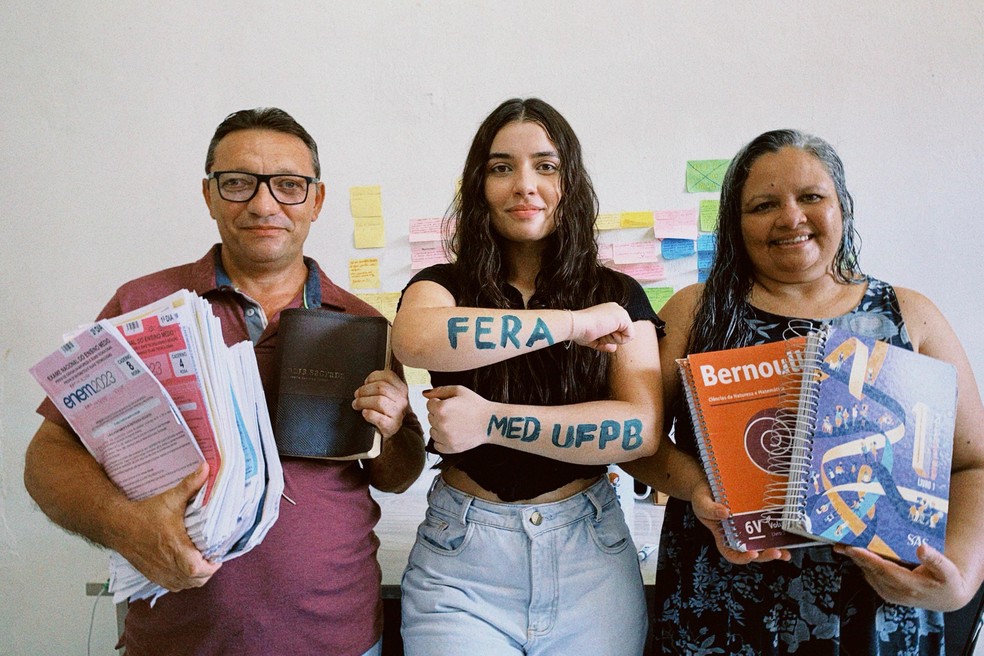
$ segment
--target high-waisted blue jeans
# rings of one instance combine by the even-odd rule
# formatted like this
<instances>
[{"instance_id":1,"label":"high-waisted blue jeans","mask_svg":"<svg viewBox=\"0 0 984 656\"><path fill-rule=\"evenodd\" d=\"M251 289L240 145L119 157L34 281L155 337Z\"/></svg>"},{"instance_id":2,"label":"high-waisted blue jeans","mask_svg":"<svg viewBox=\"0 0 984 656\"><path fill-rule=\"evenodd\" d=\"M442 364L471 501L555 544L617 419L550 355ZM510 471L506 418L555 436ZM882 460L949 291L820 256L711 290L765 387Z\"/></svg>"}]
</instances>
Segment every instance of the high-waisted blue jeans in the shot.
<instances>
[{"instance_id":1,"label":"high-waisted blue jeans","mask_svg":"<svg viewBox=\"0 0 984 656\"><path fill-rule=\"evenodd\" d=\"M508 656L513 654L578 656L633 656L642 654L647 627L647 614L637 553L614 492L605 478L569 499L547 504L509 504L484 501L447 485L438 475L428 495L429 508L418 532L402 582L402 634L406 656Z\"/></svg>"}]
</instances>

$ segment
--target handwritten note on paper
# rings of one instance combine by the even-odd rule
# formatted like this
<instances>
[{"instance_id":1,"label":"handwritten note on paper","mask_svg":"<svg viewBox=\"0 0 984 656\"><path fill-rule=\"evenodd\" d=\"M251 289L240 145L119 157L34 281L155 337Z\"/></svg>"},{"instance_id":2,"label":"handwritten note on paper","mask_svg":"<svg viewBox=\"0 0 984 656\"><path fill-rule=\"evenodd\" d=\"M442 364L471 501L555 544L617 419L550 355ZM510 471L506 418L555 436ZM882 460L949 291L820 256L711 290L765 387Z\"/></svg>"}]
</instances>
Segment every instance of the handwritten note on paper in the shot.
<instances>
[{"instance_id":1,"label":"handwritten note on paper","mask_svg":"<svg viewBox=\"0 0 984 656\"><path fill-rule=\"evenodd\" d=\"M621 215L618 213L602 213L597 216L595 224L595 228L600 231L613 230L621 228Z\"/></svg>"},{"instance_id":2,"label":"handwritten note on paper","mask_svg":"<svg viewBox=\"0 0 984 656\"><path fill-rule=\"evenodd\" d=\"M354 218L354 236L355 248L359 249L370 248L380 248L385 247L385 226L382 216L373 216L371 217L358 217Z\"/></svg>"},{"instance_id":3,"label":"handwritten note on paper","mask_svg":"<svg viewBox=\"0 0 984 656\"><path fill-rule=\"evenodd\" d=\"M379 258L364 258L362 259L353 259L349 261L349 271L350 289L376 289L380 288Z\"/></svg>"},{"instance_id":4,"label":"handwritten note on paper","mask_svg":"<svg viewBox=\"0 0 984 656\"><path fill-rule=\"evenodd\" d=\"M698 253L705 252L709 252L713 254L716 250L716 236L713 234L701 234L697 240L696 244Z\"/></svg>"},{"instance_id":5,"label":"handwritten note on paper","mask_svg":"<svg viewBox=\"0 0 984 656\"><path fill-rule=\"evenodd\" d=\"M413 385L430 386L430 375L427 370L404 366L404 374L405 380L408 385Z\"/></svg>"},{"instance_id":6,"label":"handwritten note on paper","mask_svg":"<svg viewBox=\"0 0 984 656\"><path fill-rule=\"evenodd\" d=\"M653 212L649 211L643 211L641 212L622 212L620 215L620 228L646 228L653 227Z\"/></svg>"},{"instance_id":7,"label":"handwritten note on paper","mask_svg":"<svg viewBox=\"0 0 984 656\"><path fill-rule=\"evenodd\" d=\"M442 218L438 217L436 218L425 218L411 219L409 225L409 240L411 243L433 241L439 241L443 238L442 227Z\"/></svg>"},{"instance_id":8,"label":"handwritten note on paper","mask_svg":"<svg viewBox=\"0 0 984 656\"><path fill-rule=\"evenodd\" d=\"M660 310L674 293L674 289L671 287L646 287L644 290L655 312L659 312Z\"/></svg>"},{"instance_id":9,"label":"handwritten note on paper","mask_svg":"<svg viewBox=\"0 0 984 656\"><path fill-rule=\"evenodd\" d=\"M370 305L378 311L392 323L395 318L398 303L400 296L400 292L381 292L379 293L366 293L356 294L356 296Z\"/></svg>"},{"instance_id":10,"label":"handwritten note on paper","mask_svg":"<svg viewBox=\"0 0 984 656\"><path fill-rule=\"evenodd\" d=\"M702 272L706 273L712 266L716 251L716 236L713 234L702 234L697 242L698 261L697 264L699 273Z\"/></svg>"},{"instance_id":11,"label":"handwritten note on paper","mask_svg":"<svg viewBox=\"0 0 984 656\"><path fill-rule=\"evenodd\" d=\"M422 242L411 244L411 270L417 271L432 265L446 263L449 261L442 244L439 242Z\"/></svg>"},{"instance_id":12,"label":"handwritten note on paper","mask_svg":"<svg viewBox=\"0 0 984 656\"><path fill-rule=\"evenodd\" d=\"M698 251L698 256L697 260L698 272L705 271L709 271L713 263L715 254L714 251Z\"/></svg>"},{"instance_id":13,"label":"handwritten note on paper","mask_svg":"<svg viewBox=\"0 0 984 656\"><path fill-rule=\"evenodd\" d=\"M666 210L654 212L654 233L657 238L689 239L694 240L698 238L697 209L682 209L680 210Z\"/></svg>"},{"instance_id":14,"label":"handwritten note on paper","mask_svg":"<svg viewBox=\"0 0 984 656\"><path fill-rule=\"evenodd\" d=\"M613 252L613 243L598 243L598 261L602 262L609 261L613 261L614 257Z\"/></svg>"},{"instance_id":15,"label":"handwritten note on paper","mask_svg":"<svg viewBox=\"0 0 984 656\"><path fill-rule=\"evenodd\" d=\"M691 160L687 162L686 171L686 191L691 193L698 192L720 192L724 176L730 161L725 159L715 160Z\"/></svg>"},{"instance_id":16,"label":"handwritten note on paper","mask_svg":"<svg viewBox=\"0 0 984 656\"><path fill-rule=\"evenodd\" d=\"M665 276L664 266L660 263L651 262L647 263L614 265L615 269L641 282L664 280Z\"/></svg>"},{"instance_id":17,"label":"handwritten note on paper","mask_svg":"<svg viewBox=\"0 0 984 656\"><path fill-rule=\"evenodd\" d=\"M383 216L381 205L381 189L379 185L373 186L365 186L351 187L349 191L350 195L350 206L352 216L357 218L362 217L379 217Z\"/></svg>"},{"instance_id":18,"label":"handwritten note on paper","mask_svg":"<svg viewBox=\"0 0 984 656\"><path fill-rule=\"evenodd\" d=\"M693 255L695 251L695 241L687 239L663 239L661 242L661 254L664 259L669 260L679 259Z\"/></svg>"},{"instance_id":19,"label":"handwritten note on paper","mask_svg":"<svg viewBox=\"0 0 984 656\"><path fill-rule=\"evenodd\" d=\"M714 232L717 227L718 216L720 205L720 200L701 200L699 206L699 230L702 232Z\"/></svg>"},{"instance_id":20,"label":"handwritten note on paper","mask_svg":"<svg viewBox=\"0 0 984 656\"><path fill-rule=\"evenodd\" d=\"M658 256L658 243L655 239L646 241L613 244L613 260L616 265L643 263L656 261Z\"/></svg>"}]
</instances>

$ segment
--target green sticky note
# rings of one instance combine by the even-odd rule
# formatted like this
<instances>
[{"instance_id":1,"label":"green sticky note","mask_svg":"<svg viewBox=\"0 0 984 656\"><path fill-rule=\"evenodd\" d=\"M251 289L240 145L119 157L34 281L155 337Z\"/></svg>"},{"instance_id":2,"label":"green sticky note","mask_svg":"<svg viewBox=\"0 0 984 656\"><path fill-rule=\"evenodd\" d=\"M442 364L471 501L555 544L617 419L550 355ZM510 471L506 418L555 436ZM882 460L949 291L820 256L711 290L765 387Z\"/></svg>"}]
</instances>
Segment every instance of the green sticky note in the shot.
<instances>
[{"instance_id":1,"label":"green sticky note","mask_svg":"<svg viewBox=\"0 0 984 656\"><path fill-rule=\"evenodd\" d=\"M655 312L658 312L674 293L674 287L646 287L644 290Z\"/></svg>"},{"instance_id":2,"label":"green sticky note","mask_svg":"<svg viewBox=\"0 0 984 656\"><path fill-rule=\"evenodd\" d=\"M713 232L716 230L720 205L720 200L701 200L699 206L699 230L702 232Z\"/></svg>"},{"instance_id":3,"label":"green sticky note","mask_svg":"<svg viewBox=\"0 0 984 656\"><path fill-rule=\"evenodd\" d=\"M690 193L699 192L715 192L720 191L724 176L731 160L720 160L691 160L687 162L686 173L686 191Z\"/></svg>"}]
</instances>

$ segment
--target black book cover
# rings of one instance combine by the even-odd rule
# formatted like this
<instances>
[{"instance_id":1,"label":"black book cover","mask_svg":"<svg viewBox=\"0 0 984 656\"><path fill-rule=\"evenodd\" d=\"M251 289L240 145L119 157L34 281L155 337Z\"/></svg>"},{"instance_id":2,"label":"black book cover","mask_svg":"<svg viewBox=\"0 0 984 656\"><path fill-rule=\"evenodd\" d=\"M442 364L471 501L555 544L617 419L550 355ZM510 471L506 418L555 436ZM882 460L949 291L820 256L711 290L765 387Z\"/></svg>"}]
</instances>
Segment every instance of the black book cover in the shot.
<instances>
[{"instance_id":1,"label":"black book cover","mask_svg":"<svg viewBox=\"0 0 984 656\"><path fill-rule=\"evenodd\" d=\"M373 426L351 407L355 390L362 386L369 373L389 366L389 323L384 317L358 316L319 309L291 308L281 312L276 358L278 369L278 385L274 424L276 441L280 455L345 460L376 457L380 451L381 437Z\"/></svg>"}]
</instances>

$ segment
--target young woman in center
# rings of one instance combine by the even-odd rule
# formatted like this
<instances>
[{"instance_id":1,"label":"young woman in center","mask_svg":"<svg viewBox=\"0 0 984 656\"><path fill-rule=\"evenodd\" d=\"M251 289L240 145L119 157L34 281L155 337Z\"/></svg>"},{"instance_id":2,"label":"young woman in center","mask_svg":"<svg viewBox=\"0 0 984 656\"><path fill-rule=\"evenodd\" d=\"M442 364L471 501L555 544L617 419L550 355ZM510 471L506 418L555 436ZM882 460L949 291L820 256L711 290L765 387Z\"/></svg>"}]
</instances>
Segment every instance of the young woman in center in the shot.
<instances>
[{"instance_id":1,"label":"young woman in center","mask_svg":"<svg viewBox=\"0 0 984 656\"><path fill-rule=\"evenodd\" d=\"M583 162L579 141L565 119L547 103L533 98L507 100L485 119L474 138L465 163L460 192L445 222L445 236L453 262L420 271L405 288L393 330L393 352L406 365L430 369L433 388L425 392L431 433L430 449L442 457L403 580L402 633L407 656L543 654L641 655L648 625L637 553L606 472L606 465L654 454L663 417L657 337L658 321L639 283L598 263L594 227L599 204Z\"/></svg>"}]
</instances>

